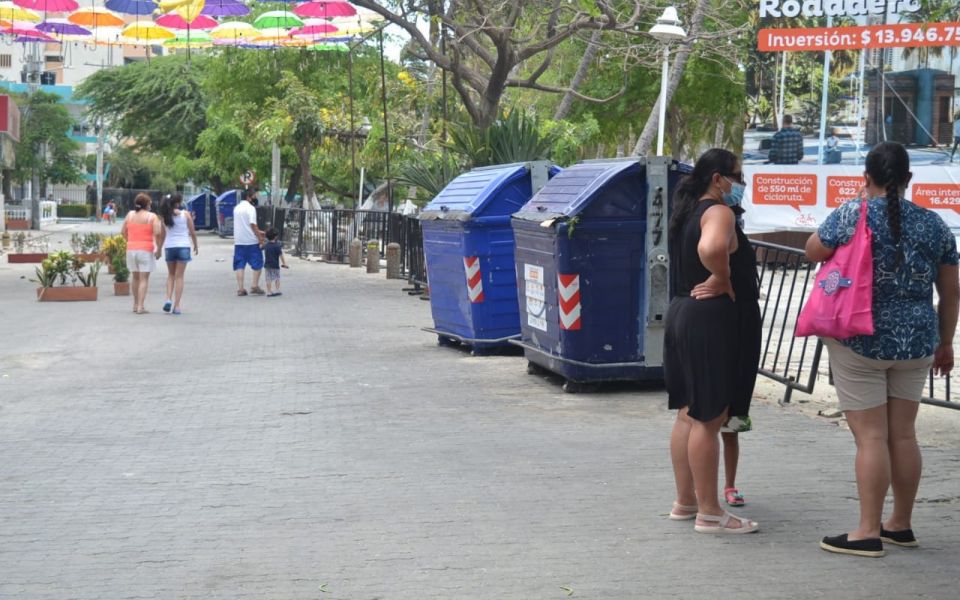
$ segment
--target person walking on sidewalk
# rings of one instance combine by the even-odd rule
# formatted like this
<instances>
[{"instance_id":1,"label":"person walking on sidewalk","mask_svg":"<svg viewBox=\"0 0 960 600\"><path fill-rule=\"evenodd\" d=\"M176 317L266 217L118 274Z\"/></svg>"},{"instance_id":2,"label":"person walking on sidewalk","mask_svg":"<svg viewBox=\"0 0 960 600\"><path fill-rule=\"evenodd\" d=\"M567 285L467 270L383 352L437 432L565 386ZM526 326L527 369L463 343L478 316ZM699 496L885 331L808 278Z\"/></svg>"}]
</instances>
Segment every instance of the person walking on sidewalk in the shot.
<instances>
[{"instance_id":1,"label":"person walking on sidewalk","mask_svg":"<svg viewBox=\"0 0 960 600\"><path fill-rule=\"evenodd\" d=\"M164 226L162 234L162 248L168 271L166 286L166 298L161 310L176 315L181 314L181 303L184 286L184 277L187 264L191 259L191 245L194 255L198 254L198 244L192 214L188 211L183 209L181 193L174 193L165 195L161 203L160 214ZM156 257L160 259L160 249Z\"/></svg>"},{"instance_id":2,"label":"person walking on sidewalk","mask_svg":"<svg viewBox=\"0 0 960 600\"><path fill-rule=\"evenodd\" d=\"M154 254L160 245L161 228L159 219L150 210L152 201L149 195L140 192L134 199L134 210L127 214L120 233L126 240L126 257L127 267L132 275L133 312L143 314L149 312L143 308L148 288L149 277L155 266Z\"/></svg>"},{"instance_id":3,"label":"person walking on sidewalk","mask_svg":"<svg viewBox=\"0 0 960 600\"><path fill-rule=\"evenodd\" d=\"M252 286L249 293L255 295L262 295L266 294L259 286L259 281L263 267L263 258L262 247L264 240L263 231L259 229L257 222L256 209L253 203L256 199L256 190L248 189L243 192L242 200L235 207L233 213L234 241L234 249L233 268L236 275L238 297L249 295L244 286L245 269L248 265L252 271Z\"/></svg>"},{"instance_id":4,"label":"person walking on sidewalk","mask_svg":"<svg viewBox=\"0 0 960 600\"><path fill-rule=\"evenodd\" d=\"M267 241L264 247L265 261L265 270L267 297L273 297L282 295L280 288L280 283L281 275L280 268L288 268L282 248L282 243L278 241L278 233L275 229L271 228L266 231L266 237Z\"/></svg>"},{"instance_id":5,"label":"person walking on sidewalk","mask_svg":"<svg viewBox=\"0 0 960 600\"><path fill-rule=\"evenodd\" d=\"M921 475L921 455L916 437L915 422L923 390L931 365L935 373L946 374L954 367L953 339L960 307L960 281L958 277L958 255L954 236L939 215L907 200L903 195L912 177L907 149L899 143L885 142L874 147L865 159L867 222L872 231L874 335L838 340L824 338L840 406L856 442L855 469L860 507L859 527L847 533L823 538L821 548L831 552L871 557L884 556L883 542L909 547L918 546L912 527L912 512ZM861 202L850 202L832 212L806 244L806 258L817 262L829 259L838 247L850 241L860 214ZM886 522L882 518L885 497L892 483L894 508ZM934 286L940 298L936 310L933 303Z\"/></svg>"},{"instance_id":6,"label":"person walking on sidewalk","mask_svg":"<svg viewBox=\"0 0 960 600\"><path fill-rule=\"evenodd\" d=\"M695 520L695 531L702 533L739 534L758 531L759 524L723 511L718 500L719 432L731 417L748 417L759 359L761 327L755 253L736 221L745 187L739 158L725 149L710 149L699 158L693 170L677 187L669 232L671 276L678 286L666 316L663 366L670 408L678 411L670 443L677 495L669 517L673 520Z\"/></svg>"}]
</instances>

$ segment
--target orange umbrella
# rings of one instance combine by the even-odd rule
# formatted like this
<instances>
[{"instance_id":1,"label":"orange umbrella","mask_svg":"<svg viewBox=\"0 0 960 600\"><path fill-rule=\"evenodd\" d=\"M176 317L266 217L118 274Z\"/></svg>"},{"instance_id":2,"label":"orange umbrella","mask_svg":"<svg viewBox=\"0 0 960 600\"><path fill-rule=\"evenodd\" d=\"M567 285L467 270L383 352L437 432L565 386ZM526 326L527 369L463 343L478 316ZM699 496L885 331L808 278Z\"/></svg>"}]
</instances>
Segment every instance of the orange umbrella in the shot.
<instances>
[{"instance_id":1,"label":"orange umbrella","mask_svg":"<svg viewBox=\"0 0 960 600\"><path fill-rule=\"evenodd\" d=\"M70 14L67 18L71 23L87 27L119 27L125 25L125 21L120 17L114 13L103 8L95 8L82 9Z\"/></svg>"}]
</instances>

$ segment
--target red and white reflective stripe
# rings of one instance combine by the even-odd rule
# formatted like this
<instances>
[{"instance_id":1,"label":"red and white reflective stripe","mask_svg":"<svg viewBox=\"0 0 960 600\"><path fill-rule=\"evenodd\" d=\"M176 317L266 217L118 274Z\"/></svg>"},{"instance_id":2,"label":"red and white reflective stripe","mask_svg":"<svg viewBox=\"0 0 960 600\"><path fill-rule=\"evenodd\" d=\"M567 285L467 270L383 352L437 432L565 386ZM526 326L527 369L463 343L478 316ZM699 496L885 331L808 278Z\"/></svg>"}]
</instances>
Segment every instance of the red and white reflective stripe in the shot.
<instances>
[{"instance_id":1,"label":"red and white reflective stripe","mask_svg":"<svg viewBox=\"0 0 960 600\"><path fill-rule=\"evenodd\" d=\"M479 257L464 257L463 261L465 269L467 282L468 294L471 303L482 303L484 299L482 281L482 275L480 271L480 266Z\"/></svg>"},{"instance_id":2,"label":"red and white reflective stripe","mask_svg":"<svg viewBox=\"0 0 960 600\"><path fill-rule=\"evenodd\" d=\"M572 275L558 274L558 286L559 306L560 326L562 330L581 330L581 325L580 278L579 275Z\"/></svg>"}]
</instances>

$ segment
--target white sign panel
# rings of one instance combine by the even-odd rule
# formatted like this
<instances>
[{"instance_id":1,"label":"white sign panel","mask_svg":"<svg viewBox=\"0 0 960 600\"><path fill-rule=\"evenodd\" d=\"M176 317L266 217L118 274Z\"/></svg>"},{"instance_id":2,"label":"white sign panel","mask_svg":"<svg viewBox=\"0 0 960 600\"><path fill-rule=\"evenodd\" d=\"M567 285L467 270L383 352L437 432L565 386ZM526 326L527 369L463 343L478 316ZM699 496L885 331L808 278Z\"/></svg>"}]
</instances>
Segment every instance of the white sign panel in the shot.
<instances>
[{"instance_id":1,"label":"white sign panel","mask_svg":"<svg viewBox=\"0 0 960 600\"><path fill-rule=\"evenodd\" d=\"M529 264L524 264L525 298L526 302L527 322L529 326L542 331L547 331L545 295L544 278L544 272L543 267Z\"/></svg>"}]
</instances>

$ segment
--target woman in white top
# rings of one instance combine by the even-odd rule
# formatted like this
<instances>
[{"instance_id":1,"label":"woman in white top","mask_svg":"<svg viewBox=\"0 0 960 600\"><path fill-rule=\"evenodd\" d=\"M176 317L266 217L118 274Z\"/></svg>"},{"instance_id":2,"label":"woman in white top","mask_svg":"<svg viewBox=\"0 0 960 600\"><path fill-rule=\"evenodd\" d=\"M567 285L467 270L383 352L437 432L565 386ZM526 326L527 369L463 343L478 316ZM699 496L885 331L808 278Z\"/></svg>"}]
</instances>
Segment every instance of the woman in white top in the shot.
<instances>
[{"instance_id":1,"label":"woman in white top","mask_svg":"<svg viewBox=\"0 0 960 600\"><path fill-rule=\"evenodd\" d=\"M181 193L166 194L161 203L160 214L164 227L161 235L163 251L168 268L168 274L166 286L166 299L162 310L177 315L181 314L181 301L184 285L184 275L187 264L191 259L191 245L195 256L198 252L198 245L192 214L183 208ZM157 249L158 260L161 251Z\"/></svg>"}]
</instances>

